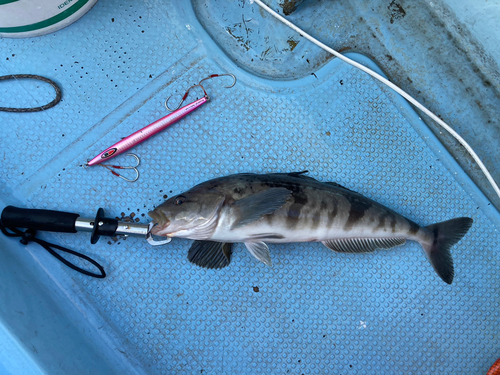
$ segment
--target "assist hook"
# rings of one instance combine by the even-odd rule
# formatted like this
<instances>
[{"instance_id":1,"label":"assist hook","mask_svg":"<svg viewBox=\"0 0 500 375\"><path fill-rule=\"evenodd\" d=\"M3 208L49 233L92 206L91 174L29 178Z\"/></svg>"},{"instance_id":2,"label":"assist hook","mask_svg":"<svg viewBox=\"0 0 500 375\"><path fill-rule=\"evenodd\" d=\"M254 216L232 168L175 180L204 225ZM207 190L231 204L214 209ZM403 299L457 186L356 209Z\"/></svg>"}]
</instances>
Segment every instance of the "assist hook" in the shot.
<instances>
[{"instance_id":1,"label":"assist hook","mask_svg":"<svg viewBox=\"0 0 500 375\"><path fill-rule=\"evenodd\" d=\"M203 81L219 77L228 76L232 77L233 79L233 83L228 86L224 86L225 88L229 88L233 87L236 83L236 78L233 74L227 73L225 74L213 74L201 80L198 84L201 84Z\"/></svg>"},{"instance_id":2,"label":"assist hook","mask_svg":"<svg viewBox=\"0 0 500 375\"><path fill-rule=\"evenodd\" d=\"M172 109L168 106L168 102L172 95L171 95L166 99L165 103L165 107L166 107L168 111L172 112L180 108L181 106L188 96L191 89L195 87L199 87L203 90L204 94L204 97L208 99L208 95L205 90L203 86L201 84L197 84L188 88L177 107Z\"/></svg>"},{"instance_id":3,"label":"assist hook","mask_svg":"<svg viewBox=\"0 0 500 375\"><path fill-rule=\"evenodd\" d=\"M131 166L123 166L107 164L97 164L100 166L107 168L114 175L128 182L134 182L138 180L139 176L139 172L137 168L139 166L140 162L140 158L136 155L132 153L129 153L125 155L131 156L136 159L136 164ZM129 179L121 175L113 170L114 169L131 169L135 171L136 175L137 176L133 179Z\"/></svg>"},{"instance_id":4,"label":"assist hook","mask_svg":"<svg viewBox=\"0 0 500 375\"><path fill-rule=\"evenodd\" d=\"M212 79L219 77L229 76L232 77L233 81L229 86L222 86L225 88L232 88L236 83L236 78L233 74L228 73L224 74L213 74L199 81L199 83L188 88L177 107L171 109L168 105L169 99L170 99L172 95L168 97L166 101L165 102L165 107L171 112L172 112L180 108L188 96L191 89L198 86L202 89L204 93L204 97L208 99L208 95L205 90L205 88L200 84L204 81Z\"/></svg>"}]
</instances>

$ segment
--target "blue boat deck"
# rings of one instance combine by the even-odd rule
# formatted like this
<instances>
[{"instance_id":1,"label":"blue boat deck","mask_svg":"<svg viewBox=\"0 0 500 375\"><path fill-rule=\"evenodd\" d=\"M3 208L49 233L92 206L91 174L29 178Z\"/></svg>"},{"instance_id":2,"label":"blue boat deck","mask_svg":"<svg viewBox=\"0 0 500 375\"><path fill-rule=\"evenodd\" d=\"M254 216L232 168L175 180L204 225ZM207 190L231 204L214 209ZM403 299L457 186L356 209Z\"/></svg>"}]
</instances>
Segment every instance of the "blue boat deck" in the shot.
<instances>
[{"instance_id":1,"label":"blue boat deck","mask_svg":"<svg viewBox=\"0 0 500 375\"><path fill-rule=\"evenodd\" d=\"M171 196L207 179L239 172L271 173L308 170L310 176L322 181L334 181L375 200L424 226L463 215L475 219L470 232L452 249L456 276L451 286L440 281L417 243L364 255L337 254L318 243L270 245L273 268L259 264L240 243L234 247L231 265L223 270L202 270L186 260L190 241L175 239L165 246L153 247L139 238L103 238L91 247L88 234L39 233L42 238L85 253L103 264L109 277L102 280L92 279L66 267L36 245L25 246L1 236L0 297L0 373L17 373L288 374L413 374L483 374L500 355L499 324L500 244L498 200L458 145L422 118L401 98L360 71L330 57L247 2L193 1L192 5L163 1L100 1L78 22L54 34L22 40L1 39L0 74L31 73L53 78L63 89L63 102L41 113L0 113L2 173L0 180L0 201L5 205L66 211L92 217L99 206L109 215L148 221L147 212ZM429 48L454 38L445 33L448 15L428 6L417 11L417 5L400 3L406 14L387 12L388 4L352 2L304 2L290 17L309 32L358 61L391 78L456 127L473 146L498 178L498 76L476 81L494 62L483 58L483 70L473 71L479 58L471 47L466 54L455 43L438 52ZM229 72L238 77L235 87L226 90L216 79L205 84L210 101L180 121L132 150L141 158L139 181L127 184L100 167L83 168L85 162L121 138L166 115L164 100L173 93L178 96L208 74ZM2 105L25 106L51 101L51 87L34 82L1 82ZM425 38L414 28L425 19L429 25ZM400 39L417 47L402 49ZM119 156L112 162L127 163L127 157ZM335 30L347 32L336 39Z\"/></svg>"}]
</instances>

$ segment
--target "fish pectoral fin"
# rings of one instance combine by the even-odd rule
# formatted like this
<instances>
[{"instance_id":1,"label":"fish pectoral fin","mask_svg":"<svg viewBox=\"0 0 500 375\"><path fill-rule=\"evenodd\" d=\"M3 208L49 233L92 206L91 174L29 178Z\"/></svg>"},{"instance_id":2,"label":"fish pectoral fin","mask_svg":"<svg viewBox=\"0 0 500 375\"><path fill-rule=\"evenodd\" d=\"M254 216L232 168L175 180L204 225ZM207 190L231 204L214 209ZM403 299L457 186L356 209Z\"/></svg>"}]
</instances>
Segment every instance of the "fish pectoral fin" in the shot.
<instances>
[{"instance_id":1,"label":"fish pectoral fin","mask_svg":"<svg viewBox=\"0 0 500 375\"><path fill-rule=\"evenodd\" d=\"M270 188L264 191L250 195L235 202L232 207L235 211L237 218L231 228L232 229L244 226L258 220L263 216L273 213L284 205L290 197L292 193L291 191L285 188Z\"/></svg>"},{"instance_id":2,"label":"fish pectoral fin","mask_svg":"<svg viewBox=\"0 0 500 375\"><path fill-rule=\"evenodd\" d=\"M343 239L337 239L322 241L325 246L334 251L344 253L365 253L372 252L379 248L386 249L402 245L406 242L406 238L345 238Z\"/></svg>"},{"instance_id":3,"label":"fish pectoral fin","mask_svg":"<svg viewBox=\"0 0 500 375\"><path fill-rule=\"evenodd\" d=\"M226 267L230 264L231 250L231 243L225 243L209 241L203 241L195 240L193 243L188 252L188 260L198 266L210 269L218 269Z\"/></svg>"},{"instance_id":4,"label":"fish pectoral fin","mask_svg":"<svg viewBox=\"0 0 500 375\"><path fill-rule=\"evenodd\" d=\"M272 266L272 263L268 247L264 242L245 242L245 245L250 253L258 260L269 266Z\"/></svg>"}]
</instances>

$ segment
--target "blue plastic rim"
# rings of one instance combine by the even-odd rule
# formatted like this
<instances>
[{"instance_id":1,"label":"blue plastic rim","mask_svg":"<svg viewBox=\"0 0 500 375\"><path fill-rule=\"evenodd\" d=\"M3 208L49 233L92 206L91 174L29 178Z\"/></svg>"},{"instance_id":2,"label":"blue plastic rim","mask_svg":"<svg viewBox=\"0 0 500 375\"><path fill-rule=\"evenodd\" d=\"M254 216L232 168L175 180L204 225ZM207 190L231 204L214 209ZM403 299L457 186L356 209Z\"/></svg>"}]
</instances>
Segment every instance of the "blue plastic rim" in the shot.
<instances>
[{"instance_id":1,"label":"blue plastic rim","mask_svg":"<svg viewBox=\"0 0 500 375\"><path fill-rule=\"evenodd\" d=\"M200 269L186 261L190 240L177 240L157 249L136 238L103 239L92 247L86 234L43 234L43 238L86 253L104 265L109 277L99 281L78 275L39 250L2 239L2 252L9 261L0 272L6 304L0 308L0 318L10 335L41 370L51 373L90 372L241 374L270 373L346 374L456 373L483 374L499 355L499 215L406 103L362 73L334 59L311 75L290 82L257 78L222 53L197 20L192 9L164 2L127 4L101 1L80 21L58 33L31 40L3 41L3 49L16 51L0 62L0 73L31 72L56 78L64 90L63 102L49 111L33 114L0 114L3 172L0 186L4 204L60 210L91 216L99 206L112 215L148 222L147 212L167 198L207 179L238 172L270 173L309 170L309 175L322 181L334 181L371 198L424 225L460 216L471 216L475 223L465 238L452 249L457 276L450 287L437 277L417 243L364 255L336 254L317 243L270 245L273 268L255 262L242 245L235 245L231 266L217 271ZM130 185L100 168L82 168L85 161L125 136L165 115L163 102L169 95L179 93L211 73L234 73L239 82L228 90L214 80L205 85L211 101L170 128L133 149L141 157L140 180ZM9 86L9 93L18 104L33 100L22 86ZM46 294L29 292L18 273L26 273L26 285L47 289ZM352 56L377 70L376 65L361 54ZM53 313L62 314L61 322L54 321ZM63 335L66 325L72 333Z\"/></svg>"}]
</instances>

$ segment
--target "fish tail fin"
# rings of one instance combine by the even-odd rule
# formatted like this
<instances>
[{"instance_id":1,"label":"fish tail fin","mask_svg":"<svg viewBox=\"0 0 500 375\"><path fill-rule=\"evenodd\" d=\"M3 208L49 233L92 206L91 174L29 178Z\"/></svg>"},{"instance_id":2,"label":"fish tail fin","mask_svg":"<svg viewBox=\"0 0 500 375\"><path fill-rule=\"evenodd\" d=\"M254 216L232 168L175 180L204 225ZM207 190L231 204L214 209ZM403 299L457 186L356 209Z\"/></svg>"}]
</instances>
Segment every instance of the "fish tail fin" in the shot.
<instances>
[{"instance_id":1,"label":"fish tail fin","mask_svg":"<svg viewBox=\"0 0 500 375\"><path fill-rule=\"evenodd\" d=\"M452 246L463 238L470 228L473 222L471 218L464 217L460 218L457 218L427 226L426 229L430 230L433 235L433 243L421 243L429 260L436 272L446 283L451 284L454 276L454 268L453 261L450 250Z\"/></svg>"}]
</instances>

